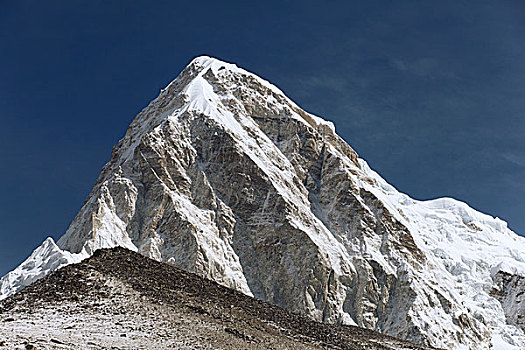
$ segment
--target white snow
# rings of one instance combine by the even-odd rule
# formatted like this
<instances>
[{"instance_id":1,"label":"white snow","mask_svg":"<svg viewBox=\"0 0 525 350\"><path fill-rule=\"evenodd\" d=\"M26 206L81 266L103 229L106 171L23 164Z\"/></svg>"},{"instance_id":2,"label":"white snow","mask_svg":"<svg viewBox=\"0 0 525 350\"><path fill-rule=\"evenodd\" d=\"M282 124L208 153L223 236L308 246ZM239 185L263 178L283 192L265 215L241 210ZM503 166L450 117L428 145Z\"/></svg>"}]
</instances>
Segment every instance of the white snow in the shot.
<instances>
[{"instance_id":1,"label":"white snow","mask_svg":"<svg viewBox=\"0 0 525 350\"><path fill-rule=\"evenodd\" d=\"M429 274L428 279L437 281L441 287L455 299L461 301L468 313L480 315L491 324L494 329L493 341L496 349L525 349L525 334L515 327L507 325L501 304L489 295L493 285L492 276L500 270L525 276L525 239L512 232L504 221L476 211L464 203L451 198L442 198L426 201L417 201L399 192L368 167L364 160L360 160L361 166L367 176L376 181L377 185L371 185L365 181L362 185L379 197L389 208L392 213L409 228L417 244L431 259L436 268Z\"/></svg>"},{"instance_id":2,"label":"white snow","mask_svg":"<svg viewBox=\"0 0 525 350\"><path fill-rule=\"evenodd\" d=\"M36 248L30 256L18 267L4 276L0 280L0 300L5 298L24 287L41 278L48 274L48 273L66 265L79 262L90 255L83 251L78 254L73 254L67 251L62 250L57 246L52 238L48 237L40 246Z\"/></svg>"}]
</instances>

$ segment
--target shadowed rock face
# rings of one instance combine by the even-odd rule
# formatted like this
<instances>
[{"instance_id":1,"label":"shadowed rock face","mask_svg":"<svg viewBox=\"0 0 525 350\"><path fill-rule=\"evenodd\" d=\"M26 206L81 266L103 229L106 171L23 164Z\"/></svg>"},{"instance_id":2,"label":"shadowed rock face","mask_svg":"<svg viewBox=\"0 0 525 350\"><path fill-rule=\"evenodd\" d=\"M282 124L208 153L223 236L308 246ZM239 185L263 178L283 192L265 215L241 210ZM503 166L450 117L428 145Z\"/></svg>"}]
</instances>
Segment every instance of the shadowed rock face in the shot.
<instances>
[{"instance_id":1,"label":"shadowed rock face","mask_svg":"<svg viewBox=\"0 0 525 350\"><path fill-rule=\"evenodd\" d=\"M503 306L508 323L515 325L525 331L525 277L520 275L510 273L503 271L499 271L493 276L494 283L494 287L491 291L491 294L500 301Z\"/></svg>"},{"instance_id":2,"label":"shadowed rock face","mask_svg":"<svg viewBox=\"0 0 525 350\"><path fill-rule=\"evenodd\" d=\"M398 192L377 175L335 132L332 124L302 110L276 88L265 81L233 65L207 57L196 59L136 117L123 139L115 146L111 157L78 215L53 251L68 255L64 261L73 262L89 256L95 249L119 245L200 275L237 290L322 322L357 325L425 344L450 348L464 346L474 349L489 349L494 330L505 326L491 321L494 315L502 313L500 302L489 294L491 264L500 262L469 256L469 249L453 250L456 245L466 246L472 242L499 244L503 235L510 246L525 246L497 219L489 218L453 200L418 202ZM502 258L514 264L522 264L506 245L501 247ZM2 293L21 285L11 276L3 281ZM516 345L525 338L511 330Z\"/></svg>"},{"instance_id":3,"label":"shadowed rock face","mask_svg":"<svg viewBox=\"0 0 525 350\"><path fill-rule=\"evenodd\" d=\"M165 264L160 263L123 248L97 250L92 257L80 263L67 266L47 276L20 292L0 302L0 340L11 349L26 342L39 349L60 348L85 348L198 349L324 349L363 350L430 349L365 329L351 326L336 326L319 323L219 285L214 282Z\"/></svg>"}]
</instances>

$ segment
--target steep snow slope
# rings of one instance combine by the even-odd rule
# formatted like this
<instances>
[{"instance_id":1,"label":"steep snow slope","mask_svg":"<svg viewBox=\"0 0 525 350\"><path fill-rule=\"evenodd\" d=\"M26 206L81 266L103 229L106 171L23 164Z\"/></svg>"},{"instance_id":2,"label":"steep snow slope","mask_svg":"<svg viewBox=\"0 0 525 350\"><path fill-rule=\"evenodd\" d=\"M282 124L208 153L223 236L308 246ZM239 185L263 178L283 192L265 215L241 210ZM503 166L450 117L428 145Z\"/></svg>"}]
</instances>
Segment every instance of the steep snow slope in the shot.
<instances>
[{"instance_id":1,"label":"steep snow slope","mask_svg":"<svg viewBox=\"0 0 525 350\"><path fill-rule=\"evenodd\" d=\"M525 274L525 240L509 230L504 222L480 213L453 199L416 201L397 191L372 170L335 132L332 124L302 110L275 87L262 79L231 64L207 57L198 57L134 119L124 138L119 142L82 209L56 247L48 240L53 249L37 249L28 260L1 281L2 297L6 296L57 267L89 256L97 248L121 245L214 280L222 284L324 322L355 324L424 344L457 349L489 349L493 344L501 349L521 349L525 347L524 327L517 316L523 314L519 281ZM516 283L503 283L500 277L503 272L516 276Z\"/></svg>"},{"instance_id":2,"label":"steep snow slope","mask_svg":"<svg viewBox=\"0 0 525 350\"><path fill-rule=\"evenodd\" d=\"M525 309L518 294L523 294L525 284L511 286L507 291L501 290L509 286L503 286L495 280L495 275L512 274L518 279L525 274L525 240L507 228L507 224L498 218L494 218L476 211L464 203L450 198L443 198L427 201L417 201L399 192L389 185L376 173L370 170L363 161L363 167L369 176L377 182L377 186L369 186L369 189L402 216L402 221L412 232L417 243L425 252L427 257L433 261L434 269L428 272L427 278L434 281L449 292L451 297L460 302L468 313L489 326L496 349L522 349L525 345L524 328L523 320L520 325L511 316L506 318L507 313L515 315L519 312L523 313ZM502 304L493 295L497 292L507 302ZM518 328L507 324L520 326Z\"/></svg>"}]
</instances>

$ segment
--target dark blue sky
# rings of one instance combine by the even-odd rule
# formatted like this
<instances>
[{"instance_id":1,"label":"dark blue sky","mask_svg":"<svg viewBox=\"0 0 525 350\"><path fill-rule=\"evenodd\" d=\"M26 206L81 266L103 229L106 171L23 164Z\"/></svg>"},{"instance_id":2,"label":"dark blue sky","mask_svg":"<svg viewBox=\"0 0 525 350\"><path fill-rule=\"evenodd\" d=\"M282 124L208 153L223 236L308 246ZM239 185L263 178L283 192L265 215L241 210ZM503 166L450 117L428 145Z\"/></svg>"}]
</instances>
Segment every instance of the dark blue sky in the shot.
<instances>
[{"instance_id":1,"label":"dark blue sky","mask_svg":"<svg viewBox=\"0 0 525 350\"><path fill-rule=\"evenodd\" d=\"M450 195L478 209L507 220L514 231L525 233L525 13L524 1L454 1L349 1L333 2L283 1L269 2L165 1L0 1L0 276L14 267L48 236L59 238L73 219L93 185L103 164L109 160L112 147L123 135L134 116L197 55L206 54L235 63L273 82L305 109L335 122L337 131L389 182L418 200Z\"/></svg>"}]
</instances>

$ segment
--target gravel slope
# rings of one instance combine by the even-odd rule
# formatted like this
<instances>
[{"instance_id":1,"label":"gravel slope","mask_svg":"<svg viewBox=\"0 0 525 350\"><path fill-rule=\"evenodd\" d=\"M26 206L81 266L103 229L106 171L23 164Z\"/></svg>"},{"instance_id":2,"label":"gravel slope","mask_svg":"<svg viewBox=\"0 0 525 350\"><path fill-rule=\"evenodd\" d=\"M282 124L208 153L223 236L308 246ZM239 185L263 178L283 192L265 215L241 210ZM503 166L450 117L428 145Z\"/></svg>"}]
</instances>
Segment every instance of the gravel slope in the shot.
<instances>
[{"instance_id":1,"label":"gravel slope","mask_svg":"<svg viewBox=\"0 0 525 350\"><path fill-rule=\"evenodd\" d=\"M123 248L101 249L90 258L81 263L67 266L38 281L0 303L0 347L12 349L69 349L73 348L92 349L366 349L428 349L368 330L356 327L327 325L287 312L280 308L250 297L198 276L150 259Z\"/></svg>"}]
</instances>

